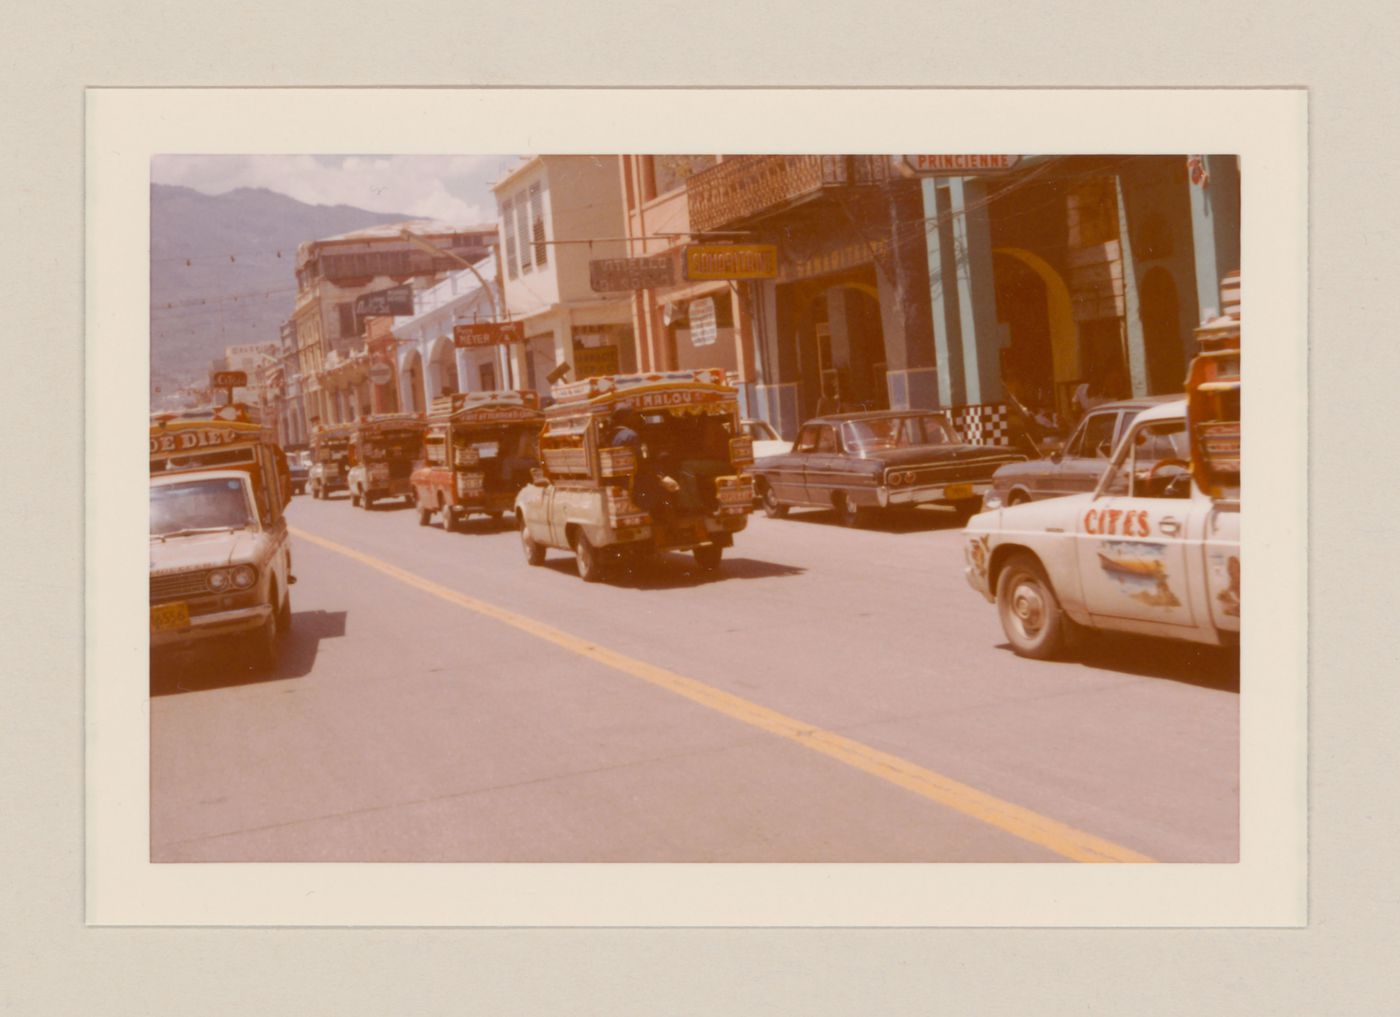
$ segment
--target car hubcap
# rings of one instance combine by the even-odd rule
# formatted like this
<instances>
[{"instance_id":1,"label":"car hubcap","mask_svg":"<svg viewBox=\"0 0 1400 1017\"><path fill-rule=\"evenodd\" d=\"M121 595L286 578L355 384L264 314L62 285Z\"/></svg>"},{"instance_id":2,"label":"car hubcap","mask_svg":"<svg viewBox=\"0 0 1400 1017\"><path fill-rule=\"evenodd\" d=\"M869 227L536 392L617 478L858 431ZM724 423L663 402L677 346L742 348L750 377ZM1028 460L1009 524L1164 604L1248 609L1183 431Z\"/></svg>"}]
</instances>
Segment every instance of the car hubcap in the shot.
<instances>
[{"instance_id":1,"label":"car hubcap","mask_svg":"<svg viewBox=\"0 0 1400 1017\"><path fill-rule=\"evenodd\" d=\"M1011 608L1013 616L1024 635L1031 637L1038 635L1044 625L1045 611L1045 603L1041 592L1037 586L1029 583L1021 583L1016 586L1011 599Z\"/></svg>"}]
</instances>

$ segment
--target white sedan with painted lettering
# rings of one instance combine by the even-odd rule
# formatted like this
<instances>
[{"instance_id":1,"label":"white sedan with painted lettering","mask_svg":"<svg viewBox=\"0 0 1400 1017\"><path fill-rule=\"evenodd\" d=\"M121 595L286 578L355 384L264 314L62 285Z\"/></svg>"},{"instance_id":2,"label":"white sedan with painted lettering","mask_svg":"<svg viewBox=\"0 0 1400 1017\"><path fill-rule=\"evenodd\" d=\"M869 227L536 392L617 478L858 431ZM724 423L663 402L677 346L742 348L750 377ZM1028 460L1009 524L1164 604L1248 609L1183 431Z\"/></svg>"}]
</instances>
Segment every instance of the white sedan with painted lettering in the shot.
<instances>
[{"instance_id":1,"label":"white sedan with painted lettering","mask_svg":"<svg viewBox=\"0 0 1400 1017\"><path fill-rule=\"evenodd\" d=\"M979 514L970 520L965 531L966 575L971 586L997 606L1008 640L1019 655L1043 659L1060 654L1078 628L1122 631L1213 644L1237 643L1240 625L1240 508L1237 488L1211 498L1192 479L1184 400L1148 409L1137 418L1093 493L1047 500Z\"/></svg>"}]
</instances>

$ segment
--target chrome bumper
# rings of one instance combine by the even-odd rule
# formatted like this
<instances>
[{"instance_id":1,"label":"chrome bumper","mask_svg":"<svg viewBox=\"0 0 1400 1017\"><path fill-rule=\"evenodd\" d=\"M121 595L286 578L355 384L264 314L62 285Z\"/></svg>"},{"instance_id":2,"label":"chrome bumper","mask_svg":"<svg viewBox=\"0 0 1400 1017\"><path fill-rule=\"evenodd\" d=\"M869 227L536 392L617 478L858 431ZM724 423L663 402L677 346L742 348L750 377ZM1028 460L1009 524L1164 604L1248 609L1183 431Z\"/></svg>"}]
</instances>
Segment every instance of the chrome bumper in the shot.
<instances>
[{"instance_id":1,"label":"chrome bumper","mask_svg":"<svg viewBox=\"0 0 1400 1017\"><path fill-rule=\"evenodd\" d=\"M977 592L990 602L995 602L995 597L988 587L985 574L980 574L972 565L964 566L964 575L969 585Z\"/></svg>"},{"instance_id":2,"label":"chrome bumper","mask_svg":"<svg viewBox=\"0 0 1400 1017\"><path fill-rule=\"evenodd\" d=\"M153 649L184 644L194 641L255 630L264 625L273 613L272 605L261 604L252 607L236 609L191 617L189 627L177 630L151 631L150 644Z\"/></svg>"},{"instance_id":3,"label":"chrome bumper","mask_svg":"<svg viewBox=\"0 0 1400 1017\"><path fill-rule=\"evenodd\" d=\"M954 484L942 484L892 488L881 486L880 491L881 505L903 505L937 503L949 503L954 500L963 499L951 499L945 494L949 487L965 487L970 489L970 493L964 497L968 499L975 497L980 501L992 487L990 480L983 482L966 482Z\"/></svg>"}]
</instances>

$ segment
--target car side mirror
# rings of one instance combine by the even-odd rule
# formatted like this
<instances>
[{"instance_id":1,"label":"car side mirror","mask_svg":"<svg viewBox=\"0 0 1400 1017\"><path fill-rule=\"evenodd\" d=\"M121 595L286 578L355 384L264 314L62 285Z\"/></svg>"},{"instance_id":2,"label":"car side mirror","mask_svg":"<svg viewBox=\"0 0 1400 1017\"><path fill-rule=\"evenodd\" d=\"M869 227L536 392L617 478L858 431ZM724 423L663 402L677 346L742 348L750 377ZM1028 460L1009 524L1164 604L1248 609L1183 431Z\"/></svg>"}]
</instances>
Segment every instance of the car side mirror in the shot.
<instances>
[{"instance_id":1,"label":"car side mirror","mask_svg":"<svg viewBox=\"0 0 1400 1017\"><path fill-rule=\"evenodd\" d=\"M539 467L532 467L530 473L531 483L536 486L547 486L548 480L544 473L543 469Z\"/></svg>"},{"instance_id":2,"label":"car side mirror","mask_svg":"<svg viewBox=\"0 0 1400 1017\"><path fill-rule=\"evenodd\" d=\"M1063 459L1063 452L1059 449L1054 449L1049 454L1048 458L1051 463L1059 464Z\"/></svg>"}]
</instances>

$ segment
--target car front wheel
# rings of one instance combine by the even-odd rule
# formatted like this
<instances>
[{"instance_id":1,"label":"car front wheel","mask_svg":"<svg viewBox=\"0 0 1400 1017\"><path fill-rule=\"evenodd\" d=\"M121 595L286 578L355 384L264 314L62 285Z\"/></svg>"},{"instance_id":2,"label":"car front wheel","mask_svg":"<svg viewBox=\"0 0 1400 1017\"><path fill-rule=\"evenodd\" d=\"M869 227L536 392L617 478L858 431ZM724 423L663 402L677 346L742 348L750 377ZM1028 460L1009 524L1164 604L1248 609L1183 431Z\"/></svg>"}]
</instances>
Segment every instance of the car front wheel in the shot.
<instances>
[{"instance_id":1,"label":"car front wheel","mask_svg":"<svg viewBox=\"0 0 1400 1017\"><path fill-rule=\"evenodd\" d=\"M1070 625L1038 560L1029 554L1018 554L1009 561L1000 574L997 585L997 606L1003 630L1017 655L1045 661L1054 658L1064 650Z\"/></svg>"},{"instance_id":2,"label":"car front wheel","mask_svg":"<svg viewBox=\"0 0 1400 1017\"><path fill-rule=\"evenodd\" d=\"M539 566L544 564L546 552L545 548L534 540L531 536L523 518L520 518L518 524L522 548L527 563L532 566Z\"/></svg>"}]
</instances>

